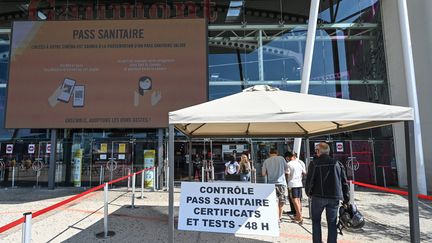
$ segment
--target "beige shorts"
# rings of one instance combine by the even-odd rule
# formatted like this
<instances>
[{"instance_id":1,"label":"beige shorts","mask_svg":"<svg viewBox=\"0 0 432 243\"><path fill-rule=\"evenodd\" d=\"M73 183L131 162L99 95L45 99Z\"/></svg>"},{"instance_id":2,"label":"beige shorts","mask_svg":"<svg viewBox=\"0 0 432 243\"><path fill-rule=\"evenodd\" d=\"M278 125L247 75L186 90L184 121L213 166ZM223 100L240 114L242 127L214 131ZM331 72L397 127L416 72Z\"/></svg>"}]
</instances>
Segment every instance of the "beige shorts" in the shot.
<instances>
[{"instance_id":1,"label":"beige shorts","mask_svg":"<svg viewBox=\"0 0 432 243\"><path fill-rule=\"evenodd\" d=\"M285 203L286 201L287 187L284 185L275 185L277 200L278 198L279 203Z\"/></svg>"}]
</instances>

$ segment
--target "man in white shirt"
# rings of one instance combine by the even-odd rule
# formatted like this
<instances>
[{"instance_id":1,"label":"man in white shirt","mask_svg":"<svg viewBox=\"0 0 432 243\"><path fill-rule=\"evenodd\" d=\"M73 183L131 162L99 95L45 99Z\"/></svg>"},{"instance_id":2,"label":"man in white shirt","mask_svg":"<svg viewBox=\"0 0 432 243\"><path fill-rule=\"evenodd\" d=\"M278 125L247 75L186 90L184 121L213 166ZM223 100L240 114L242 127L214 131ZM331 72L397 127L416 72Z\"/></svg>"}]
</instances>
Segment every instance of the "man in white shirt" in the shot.
<instances>
[{"instance_id":1,"label":"man in white shirt","mask_svg":"<svg viewBox=\"0 0 432 243\"><path fill-rule=\"evenodd\" d=\"M289 158L288 167L288 181L289 195L293 202L296 212L295 219L300 225L303 222L301 210L301 205L302 189L303 185L302 181L303 175L306 175L305 165L302 161L297 159L297 154L293 152L287 156Z\"/></svg>"}]
</instances>

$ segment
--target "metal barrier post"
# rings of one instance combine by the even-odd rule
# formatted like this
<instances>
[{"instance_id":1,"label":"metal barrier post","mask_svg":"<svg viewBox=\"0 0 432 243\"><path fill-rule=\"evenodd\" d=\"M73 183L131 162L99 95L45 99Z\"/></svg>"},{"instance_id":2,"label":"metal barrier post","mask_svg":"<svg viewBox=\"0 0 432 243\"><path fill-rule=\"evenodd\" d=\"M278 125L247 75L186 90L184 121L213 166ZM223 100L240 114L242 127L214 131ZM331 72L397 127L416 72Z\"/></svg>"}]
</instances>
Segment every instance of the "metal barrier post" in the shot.
<instances>
[{"instance_id":1,"label":"metal barrier post","mask_svg":"<svg viewBox=\"0 0 432 243\"><path fill-rule=\"evenodd\" d=\"M214 175L214 163L212 159L211 162L211 181L213 182L215 178Z\"/></svg>"},{"instance_id":2,"label":"metal barrier post","mask_svg":"<svg viewBox=\"0 0 432 243\"><path fill-rule=\"evenodd\" d=\"M160 172L160 166L157 166L156 169L155 179L156 181L156 189L159 190L160 188L160 184L159 186L160 180L159 176Z\"/></svg>"},{"instance_id":3,"label":"metal barrier post","mask_svg":"<svg viewBox=\"0 0 432 243\"><path fill-rule=\"evenodd\" d=\"M104 190L104 238L107 238L108 236L108 183L105 183Z\"/></svg>"},{"instance_id":4,"label":"metal barrier post","mask_svg":"<svg viewBox=\"0 0 432 243\"><path fill-rule=\"evenodd\" d=\"M134 173L132 177L132 208L135 208L135 194L136 178L136 174Z\"/></svg>"},{"instance_id":5,"label":"metal barrier post","mask_svg":"<svg viewBox=\"0 0 432 243\"><path fill-rule=\"evenodd\" d=\"M0 181L4 176L4 172L5 166L4 162L0 160Z\"/></svg>"},{"instance_id":6,"label":"metal barrier post","mask_svg":"<svg viewBox=\"0 0 432 243\"><path fill-rule=\"evenodd\" d=\"M349 180L350 192L350 204L354 204L355 193L354 189L354 185L352 180Z\"/></svg>"},{"instance_id":7,"label":"metal barrier post","mask_svg":"<svg viewBox=\"0 0 432 243\"><path fill-rule=\"evenodd\" d=\"M202 178L202 182L205 182L204 175L205 177L205 172L204 161L202 161L201 174Z\"/></svg>"},{"instance_id":8,"label":"metal barrier post","mask_svg":"<svg viewBox=\"0 0 432 243\"><path fill-rule=\"evenodd\" d=\"M383 165L382 169L383 179L384 187L388 187L386 185L386 177L385 172L385 168Z\"/></svg>"},{"instance_id":9,"label":"metal barrier post","mask_svg":"<svg viewBox=\"0 0 432 243\"><path fill-rule=\"evenodd\" d=\"M39 188L38 181L39 183L40 171L41 170L37 170L36 173L36 184L35 188Z\"/></svg>"},{"instance_id":10,"label":"metal barrier post","mask_svg":"<svg viewBox=\"0 0 432 243\"><path fill-rule=\"evenodd\" d=\"M131 205L127 207L130 208L136 208L135 205L135 191L136 177L136 173L133 173L132 178L132 192Z\"/></svg>"},{"instance_id":11,"label":"metal barrier post","mask_svg":"<svg viewBox=\"0 0 432 243\"><path fill-rule=\"evenodd\" d=\"M100 179L99 184L100 186L103 182L104 174L104 169L102 165L101 164L100 173Z\"/></svg>"},{"instance_id":12,"label":"metal barrier post","mask_svg":"<svg viewBox=\"0 0 432 243\"><path fill-rule=\"evenodd\" d=\"M104 188L104 231L96 234L96 237L99 238L106 238L111 237L115 235L115 232L113 231L109 231L108 228L108 200L109 202L108 196L109 186L108 188L108 183L105 183Z\"/></svg>"},{"instance_id":13,"label":"metal barrier post","mask_svg":"<svg viewBox=\"0 0 432 243\"><path fill-rule=\"evenodd\" d=\"M25 218L25 220L23 224L22 231L22 243L30 243L31 241L31 233L32 217L32 213L30 212L28 212L23 214Z\"/></svg>"},{"instance_id":14,"label":"metal barrier post","mask_svg":"<svg viewBox=\"0 0 432 243\"><path fill-rule=\"evenodd\" d=\"M131 171L129 167L128 169L128 174L127 174L129 177L128 176L127 188L128 193L130 189L130 178Z\"/></svg>"},{"instance_id":15,"label":"metal barrier post","mask_svg":"<svg viewBox=\"0 0 432 243\"><path fill-rule=\"evenodd\" d=\"M166 168L166 172L165 176L166 180L166 190L168 191L170 186L169 185L169 175L168 177L169 173L169 169L171 168L167 167Z\"/></svg>"},{"instance_id":16,"label":"metal barrier post","mask_svg":"<svg viewBox=\"0 0 432 243\"><path fill-rule=\"evenodd\" d=\"M144 199L144 172L145 172L144 170L141 174L141 199Z\"/></svg>"},{"instance_id":17,"label":"metal barrier post","mask_svg":"<svg viewBox=\"0 0 432 243\"><path fill-rule=\"evenodd\" d=\"M15 188L15 166L13 166L12 169L12 188Z\"/></svg>"},{"instance_id":18,"label":"metal barrier post","mask_svg":"<svg viewBox=\"0 0 432 243\"><path fill-rule=\"evenodd\" d=\"M89 167L89 186L91 189L92 181L92 177L91 164Z\"/></svg>"},{"instance_id":19,"label":"metal barrier post","mask_svg":"<svg viewBox=\"0 0 432 243\"><path fill-rule=\"evenodd\" d=\"M113 176L114 166L113 159L110 160L110 166L106 169L109 169L110 173L110 177L109 181L112 181L113 180ZM113 184L110 185L113 186Z\"/></svg>"},{"instance_id":20,"label":"metal barrier post","mask_svg":"<svg viewBox=\"0 0 432 243\"><path fill-rule=\"evenodd\" d=\"M156 167L153 167L153 191L156 191L156 177L157 179L156 172Z\"/></svg>"}]
</instances>

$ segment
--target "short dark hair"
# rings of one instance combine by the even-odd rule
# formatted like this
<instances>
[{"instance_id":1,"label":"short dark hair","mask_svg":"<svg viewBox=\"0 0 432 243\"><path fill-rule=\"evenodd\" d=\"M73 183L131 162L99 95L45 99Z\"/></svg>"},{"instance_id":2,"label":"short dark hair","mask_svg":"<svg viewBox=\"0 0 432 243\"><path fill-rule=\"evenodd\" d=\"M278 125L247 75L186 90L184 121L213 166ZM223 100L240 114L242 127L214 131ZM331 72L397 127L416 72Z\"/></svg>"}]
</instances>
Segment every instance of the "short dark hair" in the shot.
<instances>
[{"instance_id":1,"label":"short dark hair","mask_svg":"<svg viewBox=\"0 0 432 243\"><path fill-rule=\"evenodd\" d=\"M294 156L297 157L297 154L296 153L291 151L287 151L284 155L285 158L288 157L290 158Z\"/></svg>"},{"instance_id":2,"label":"short dark hair","mask_svg":"<svg viewBox=\"0 0 432 243\"><path fill-rule=\"evenodd\" d=\"M278 154L278 153L277 149L272 148L271 150L270 148L270 154Z\"/></svg>"}]
</instances>

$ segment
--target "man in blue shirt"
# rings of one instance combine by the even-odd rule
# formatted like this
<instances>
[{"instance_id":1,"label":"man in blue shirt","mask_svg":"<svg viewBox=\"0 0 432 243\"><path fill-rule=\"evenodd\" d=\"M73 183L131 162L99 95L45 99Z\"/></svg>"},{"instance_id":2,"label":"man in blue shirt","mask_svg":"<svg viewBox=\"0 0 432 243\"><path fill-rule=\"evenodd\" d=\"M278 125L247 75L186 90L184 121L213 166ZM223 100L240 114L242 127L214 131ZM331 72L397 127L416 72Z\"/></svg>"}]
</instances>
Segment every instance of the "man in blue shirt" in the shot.
<instances>
[{"instance_id":1,"label":"man in blue shirt","mask_svg":"<svg viewBox=\"0 0 432 243\"><path fill-rule=\"evenodd\" d=\"M279 222L281 221L282 211L283 205L285 204L287 191L287 186L285 177L288 172L288 166L285 160L282 156L278 156L277 150L271 148L270 153L270 157L265 160L263 164L262 171L262 175L267 177L267 184L275 184L276 194L279 203L278 208Z\"/></svg>"}]
</instances>

